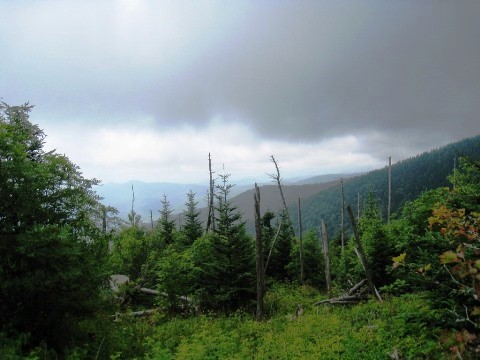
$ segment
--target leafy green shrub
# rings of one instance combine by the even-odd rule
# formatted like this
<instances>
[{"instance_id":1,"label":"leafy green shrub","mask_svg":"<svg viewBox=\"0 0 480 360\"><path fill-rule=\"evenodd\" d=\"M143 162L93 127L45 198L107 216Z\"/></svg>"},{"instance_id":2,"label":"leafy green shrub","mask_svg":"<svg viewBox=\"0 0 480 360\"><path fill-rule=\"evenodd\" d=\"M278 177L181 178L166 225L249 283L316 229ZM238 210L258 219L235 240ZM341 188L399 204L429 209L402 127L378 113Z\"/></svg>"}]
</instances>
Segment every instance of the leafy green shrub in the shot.
<instances>
[{"instance_id":1,"label":"leafy green shrub","mask_svg":"<svg viewBox=\"0 0 480 360\"><path fill-rule=\"evenodd\" d=\"M295 284L278 283L274 283L268 291L266 292L264 300L264 306L268 316L274 316L285 315L294 313L298 305L302 305L302 307L310 307L312 302L311 298L315 298L319 295L319 291L313 287L307 285L303 286L293 285Z\"/></svg>"}]
</instances>

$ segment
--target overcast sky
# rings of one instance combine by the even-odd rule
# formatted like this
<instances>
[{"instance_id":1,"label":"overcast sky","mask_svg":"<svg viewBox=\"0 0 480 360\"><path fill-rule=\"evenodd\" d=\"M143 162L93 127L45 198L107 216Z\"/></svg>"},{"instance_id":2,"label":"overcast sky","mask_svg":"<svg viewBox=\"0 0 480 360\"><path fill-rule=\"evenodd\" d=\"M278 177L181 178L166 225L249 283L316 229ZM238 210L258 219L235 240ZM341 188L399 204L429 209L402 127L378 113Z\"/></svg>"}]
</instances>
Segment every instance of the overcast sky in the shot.
<instances>
[{"instance_id":1,"label":"overcast sky","mask_svg":"<svg viewBox=\"0 0 480 360\"><path fill-rule=\"evenodd\" d=\"M386 165L388 155L397 161L441 145L480 133L480 0L444 0L204 1L91 0L0 1L0 97L11 106L27 102L35 105L31 119L46 131L48 148L55 148L80 166L86 176L109 182L122 182L135 179L152 182L206 183L208 179L208 152L212 154L214 169L222 172L222 163L232 179L253 178L261 182L266 173L274 170L269 158L273 153L279 162L284 177L369 170Z\"/></svg>"}]
</instances>

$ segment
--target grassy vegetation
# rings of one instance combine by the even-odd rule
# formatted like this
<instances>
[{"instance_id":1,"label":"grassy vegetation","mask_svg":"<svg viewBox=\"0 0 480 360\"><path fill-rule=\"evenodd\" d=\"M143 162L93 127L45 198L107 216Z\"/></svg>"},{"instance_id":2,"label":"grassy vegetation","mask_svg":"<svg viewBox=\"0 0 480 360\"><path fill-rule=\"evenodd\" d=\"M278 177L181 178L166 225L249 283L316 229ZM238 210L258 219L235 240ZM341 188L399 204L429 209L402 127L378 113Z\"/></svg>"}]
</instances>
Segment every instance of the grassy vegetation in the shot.
<instances>
[{"instance_id":1,"label":"grassy vegetation","mask_svg":"<svg viewBox=\"0 0 480 360\"><path fill-rule=\"evenodd\" d=\"M449 358L449 350L442 346L439 333L431 330L431 325L437 321L439 315L431 309L428 301L420 294L388 298L382 303L373 300L354 306L334 306L330 305L312 306L316 301L324 297L313 288L284 285L278 285L266 295L266 306L272 314L266 322L256 322L253 315L239 312L229 316L206 314L199 316L182 316L172 317L160 313L148 318L133 320L124 319L115 327L123 333L122 349L111 355L111 359L135 358L142 359L323 359L388 359L395 354L404 359L420 358L435 359ZM303 314L296 318L295 311L298 304L303 304ZM136 349L134 354L129 344Z\"/></svg>"}]
</instances>

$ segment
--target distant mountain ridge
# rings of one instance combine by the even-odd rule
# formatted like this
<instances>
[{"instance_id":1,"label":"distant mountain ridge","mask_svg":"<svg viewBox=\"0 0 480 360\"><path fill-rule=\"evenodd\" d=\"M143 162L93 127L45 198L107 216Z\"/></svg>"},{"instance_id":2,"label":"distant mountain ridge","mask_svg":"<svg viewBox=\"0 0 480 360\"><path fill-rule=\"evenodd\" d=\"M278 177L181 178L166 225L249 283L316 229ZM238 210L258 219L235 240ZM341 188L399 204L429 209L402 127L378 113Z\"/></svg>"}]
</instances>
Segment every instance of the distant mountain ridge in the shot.
<instances>
[{"instance_id":1,"label":"distant mountain ridge","mask_svg":"<svg viewBox=\"0 0 480 360\"><path fill-rule=\"evenodd\" d=\"M191 189L196 195L199 210L207 205L207 195L209 186L201 184L185 184L161 182L157 183L148 183L135 180L123 183L107 183L99 185L95 189L98 195L103 198L102 203L118 208L120 217L126 219L132 207L132 184L135 197L134 204L134 210L141 215L144 221L150 218L150 209L152 212L154 220L159 217L159 210L163 207L161 202L166 194L172 210L176 213L181 213L187 200L187 194ZM286 179L286 183L296 186L299 194L313 194L309 189L314 189L316 184L321 184L329 181L333 178L338 178L342 176L346 178L352 175L331 174L305 178L299 178L290 182ZM247 192L254 187L254 182L250 185L246 185L244 180L242 185L236 185L232 187L231 196L232 198L243 193ZM295 198L296 195L289 196L293 192L289 189L287 192L288 199ZM266 194L264 200L265 204L270 203ZM276 186L264 184L267 188L271 187L276 190ZM314 185L312 186L307 186L303 189L299 189L304 185ZM272 201L275 202L276 196L272 196ZM276 209L276 205L271 205L272 209ZM238 201L243 201L241 195Z\"/></svg>"},{"instance_id":2,"label":"distant mountain ridge","mask_svg":"<svg viewBox=\"0 0 480 360\"><path fill-rule=\"evenodd\" d=\"M471 159L480 160L480 135L466 139L437 148L398 162L392 165L392 213L399 211L406 201L414 200L423 192L427 190L450 185L446 177L454 171L454 159L461 157L467 157ZM318 229L321 218L325 221L329 230L329 234L333 236L339 233L340 223L341 198L340 193L340 185L337 181L337 184L302 201L302 225L304 229ZM385 218L387 212L388 188L388 172L387 166L381 169L374 170L363 175L349 179L344 182L345 206L350 204L356 213L358 197L360 195L360 208L362 208L369 191L373 191ZM290 203L289 210L296 230L298 227L297 215L298 209L297 203ZM349 228L349 222L347 217L344 224Z\"/></svg>"},{"instance_id":3,"label":"distant mountain ridge","mask_svg":"<svg viewBox=\"0 0 480 360\"><path fill-rule=\"evenodd\" d=\"M317 229L320 219L325 220L331 237L338 233L340 218L340 178L344 178L345 205L351 204L356 210L358 195L361 207L369 191L373 191L384 214L386 214L387 194L388 185L387 166L365 173L333 174L314 176L292 181L286 179L282 182L287 204L296 230L298 226L297 215L298 198L301 198L303 230ZM448 185L447 175L452 174L454 158L465 156L475 159L480 159L480 134L397 162L392 164L392 212L398 211L406 201L413 200L426 190ZM104 198L103 203L116 207L119 211L122 218L126 218L132 206L132 196L131 187L133 183L135 194L134 210L146 221L149 217L152 209L154 219L158 219L164 193L175 213L180 214L187 199L186 194L191 190L196 193L196 200L205 220L208 186L199 184L147 183L135 181L120 184L107 184L97 187L97 193ZM231 200L242 214L250 233L253 228L253 186L243 184L232 188ZM282 206L278 186L271 181L269 184L260 184L262 213L268 209L277 212ZM347 218L344 222L348 228Z\"/></svg>"},{"instance_id":4,"label":"distant mountain ridge","mask_svg":"<svg viewBox=\"0 0 480 360\"><path fill-rule=\"evenodd\" d=\"M134 205L134 210L141 215L143 220L149 219L151 209L154 219L159 217L159 211L162 207L162 202L165 194L174 212L179 212L183 209L184 204L187 200L187 193L191 190L196 193L196 197L200 204L207 193L208 186L198 184L158 183L147 183L140 181L132 181L124 183L107 183L96 187L97 194L103 198L102 203L115 207L119 212L119 216L125 219L130 211L132 206L132 184L135 196ZM206 200L202 201L206 204Z\"/></svg>"}]
</instances>

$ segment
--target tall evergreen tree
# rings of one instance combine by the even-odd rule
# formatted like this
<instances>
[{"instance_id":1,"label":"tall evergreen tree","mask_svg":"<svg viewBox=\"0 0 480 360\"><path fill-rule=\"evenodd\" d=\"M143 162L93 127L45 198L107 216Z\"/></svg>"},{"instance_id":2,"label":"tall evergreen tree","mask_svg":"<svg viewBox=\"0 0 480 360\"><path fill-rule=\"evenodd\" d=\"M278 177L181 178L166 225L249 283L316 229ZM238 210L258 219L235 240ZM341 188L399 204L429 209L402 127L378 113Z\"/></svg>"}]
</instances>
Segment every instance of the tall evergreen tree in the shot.
<instances>
[{"instance_id":1,"label":"tall evergreen tree","mask_svg":"<svg viewBox=\"0 0 480 360\"><path fill-rule=\"evenodd\" d=\"M160 219L159 223L160 233L161 237L166 245L172 244L174 241L175 222L172 218L173 211L170 206L170 202L168 200L166 195L164 195L164 199L162 201L162 209L160 212Z\"/></svg>"},{"instance_id":2,"label":"tall evergreen tree","mask_svg":"<svg viewBox=\"0 0 480 360\"><path fill-rule=\"evenodd\" d=\"M198 270L197 285L197 294L205 307L209 307L229 312L245 305L255 297L255 260L253 239L246 234L245 223L235 207L229 201L228 196L232 185L228 184L229 174L220 175L221 179L220 185L217 186L216 203L215 231L194 244L193 253L194 262Z\"/></svg>"},{"instance_id":3,"label":"tall evergreen tree","mask_svg":"<svg viewBox=\"0 0 480 360\"><path fill-rule=\"evenodd\" d=\"M185 238L185 243L182 245L188 246L192 245L194 241L203 235L203 230L201 221L199 219L200 213L197 209L198 202L195 201L195 193L190 190L187 194L188 199L185 204L186 210L184 211L185 223L182 229L182 232Z\"/></svg>"},{"instance_id":4,"label":"tall evergreen tree","mask_svg":"<svg viewBox=\"0 0 480 360\"><path fill-rule=\"evenodd\" d=\"M227 261L224 276L224 290L227 301L225 305L227 309L231 308L235 309L254 297L254 279L255 268L253 239L246 234L246 227L241 215L229 200L228 196L233 185L228 183L230 174L222 174L220 177L220 183L217 187L217 197L216 216L215 220L216 226L214 236L218 252L226 255Z\"/></svg>"},{"instance_id":5,"label":"tall evergreen tree","mask_svg":"<svg viewBox=\"0 0 480 360\"><path fill-rule=\"evenodd\" d=\"M292 278L288 266L291 261L291 254L294 235L292 228L289 224L289 219L285 210L282 210L280 214L280 219L276 227L280 226L280 228L276 241L273 248L272 253L266 274L268 276L278 280L289 280Z\"/></svg>"},{"instance_id":6,"label":"tall evergreen tree","mask_svg":"<svg viewBox=\"0 0 480 360\"><path fill-rule=\"evenodd\" d=\"M386 267L391 264L391 258L394 254L393 245L387 235L384 222L381 217L381 211L379 207L374 193L370 191L367 197L364 211L359 221L359 234L367 256L367 260L372 271L373 282L378 287L385 285L389 282L390 276L387 274Z\"/></svg>"},{"instance_id":7,"label":"tall evergreen tree","mask_svg":"<svg viewBox=\"0 0 480 360\"><path fill-rule=\"evenodd\" d=\"M103 233L91 220L91 215L98 206L96 195L91 188L97 181L85 179L79 170L68 158L53 151L45 152L43 148L45 135L41 129L29 121L30 106L11 107L4 103L0 103L0 298L0 332L30 333L34 342L44 341L53 348L60 349L72 341L78 318L93 312L100 299L100 288L107 278L102 266L105 262L107 245Z\"/></svg>"}]
</instances>

